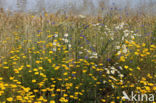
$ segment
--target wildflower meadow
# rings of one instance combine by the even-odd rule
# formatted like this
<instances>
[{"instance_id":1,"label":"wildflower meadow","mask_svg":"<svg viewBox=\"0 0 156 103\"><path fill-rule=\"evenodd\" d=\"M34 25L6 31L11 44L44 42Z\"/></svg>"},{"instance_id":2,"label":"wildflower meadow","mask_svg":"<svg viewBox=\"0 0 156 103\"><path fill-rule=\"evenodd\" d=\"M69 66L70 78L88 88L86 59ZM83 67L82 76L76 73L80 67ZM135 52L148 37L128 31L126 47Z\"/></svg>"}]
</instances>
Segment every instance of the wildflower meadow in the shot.
<instances>
[{"instance_id":1,"label":"wildflower meadow","mask_svg":"<svg viewBox=\"0 0 156 103\"><path fill-rule=\"evenodd\" d=\"M141 15L129 16L125 15L109 14L104 17L100 16L87 16L81 15L77 16L71 15L62 15L50 14L45 12L44 15L36 15L28 13L14 13L1 11L0 14L0 103L126 103L138 101L142 103L150 102L155 103L156 99L150 94L156 94L156 44L156 17L154 16ZM135 98L129 99L123 97L125 93L129 96L132 92L137 95ZM148 94L143 97L141 97L141 94Z\"/></svg>"}]
</instances>

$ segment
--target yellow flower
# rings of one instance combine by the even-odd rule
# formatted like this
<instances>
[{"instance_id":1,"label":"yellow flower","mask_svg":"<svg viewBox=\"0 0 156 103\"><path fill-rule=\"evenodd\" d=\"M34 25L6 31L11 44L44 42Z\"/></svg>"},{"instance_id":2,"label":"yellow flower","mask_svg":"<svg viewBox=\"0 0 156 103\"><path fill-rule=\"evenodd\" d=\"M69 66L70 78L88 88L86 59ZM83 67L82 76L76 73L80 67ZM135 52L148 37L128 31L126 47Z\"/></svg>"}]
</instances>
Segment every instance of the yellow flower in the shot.
<instances>
[{"instance_id":1,"label":"yellow flower","mask_svg":"<svg viewBox=\"0 0 156 103\"><path fill-rule=\"evenodd\" d=\"M51 94L52 97L55 97L55 94Z\"/></svg>"},{"instance_id":2,"label":"yellow flower","mask_svg":"<svg viewBox=\"0 0 156 103\"><path fill-rule=\"evenodd\" d=\"M0 97L4 92L5 91L0 91Z\"/></svg>"},{"instance_id":3,"label":"yellow flower","mask_svg":"<svg viewBox=\"0 0 156 103\"><path fill-rule=\"evenodd\" d=\"M139 67L136 68L139 70L141 70L141 68Z\"/></svg>"},{"instance_id":4,"label":"yellow flower","mask_svg":"<svg viewBox=\"0 0 156 103\"><path fill-rule=\"evenodd\" d=\"M130 87L134 87L134 84L131 84Z\"/></svg>"},{"instance_id":5,"label":"yellow flower","mask_svg":"<svg viewBox=\"0 0 156 103\"><path fill-rule=\"evenodd\" d=\"M30 68L32 66L30 65L26 65L26 67Z\"/></svg>"},{"instance_id":6,"label":"yellow flower","mask_svg":"<svg viewBox=\"0 0 156 103\"><path fill-rule=\"evenodd\" d=\"M137 91L138 90L142 89L140 87L136 87Z\"/></svg>"},{"instance_id":7,"label":"yellow flower","mask_svg":"<svg viewBox=\"0 0 156 103\"><path fill-rule=\"evenodd\" d=\"M55 101L53 100L51 100L50 103L55 103Z\"/></svg>"},{"instance_id":8,"label":"yellow flower","mask_svg":"<svg viewBox=\"0 0 156 103\"><path fill-rule=\"evenodd\" d=\"M155 45L151 45L151 48L156 48L156 46Z\"/></svg>"},{"instance_id":9,"label":"yellow flower","mask_svg":"<svg viewBox=\"0 0 156 103\"><path fill-rule=\"evenodd\" d=\"M148 72L147 76L148 78L152 78L152 77Z\"/></svg>"},{"instance_id":10,"label":"yellow flower","mask_svg":"<svg viewBox=\"0 0 156 103\"><path fill-rule=\"evenodd\" d=\"M49 54L52 54L53 52L54 51L49 51Z\"/></svg>"},{"instance_id":11,"label":"yellow flower","mask_svg":"<svg viewBox=\"0 0 156 103\"><path fill-rule=\"evenodd\" d=\"M13 100L12 96L11 98L10 96L8 99L7 97L7 101L12 102Z\"/></svg>"},{"instance_id":12,"label":"yellow flower","mask_svg":"<svg viewBox=\"0 0 156 103\"><path fill-rule=\"evenodd\" d=\"M152 83L148 83L149 86L154 86L154 84Z\"/></svg>"},{"instance_id":13,"label":"yellow flower","mask_svg":"<svg viewBox=\"0 0 156 103\"><path fill-rule=\"evenodd\" d=\"M39 91L35 89L34 91L35 93Z\"/></svg>"},{"instance_id":14,"label":"yellow flower","mask_svg":"<svg viewBox=\"0 0 156 103\"><path fill-rule=\"evenodd\" d=\"M0 80L3 80L2 76L1 78L0 76Z\"/></svg>"},{"instance_id":15,"label":"yellow flower","mask_svg":"<svg viewBox=\"0 0 156 103\"><path fill-rule=\"evenodd\" d=\"M37 100L44 100L44 99L41 95L40 98Z\"/></svg>"},{"instance_id":16,"label":"yellow flower","mask_svg":"<svg viewBox=\"0 0 156 103\"><path fill-rule=\"evenodd\" d=\"M139 56L143 57L146 55L142 54Z\"/></svg>"},{"instance_id":17,"label":"yellow flower","mask_svg":"<svg viewBox=\"0 0 156 103\"><path fill-rule=\"evenodd\" d=\"M59 66L57 66L53 69L56 70L57 70L61 67Z\"/></svg>"},{"instance_id":18,"label":"yellow flower","mask_svg":"<svg viewBox=\"0 0 156 103\"><path fill-rule=\"evenodd\" d=\"M31 73L32 71L31 70L27 71Z\"/></svg>"},{"instance_id":19,"label":"yellow flower","mask_svg":"<svg viewBox=\"0 0 156 103\"><path fill-rule=\"evenodd\" d=\"M12 80L15 78L13 77L8 78L11 80Z\"/></svg>"},{"instance_id":20,"label":"yellow flower","mask_svg":"<svg viewBox=\"0 0 156 103\"><path fill-rule=\"evenodd\" d=\"M139 53L137 52L134 53L135 55L139 55Z\"/></svg>"},{"instance_id":21,"label":"yellow flower","mask_svg":"<svg viewBox=\"0 0 156 103\"><path fill-rule=\"evenodd\" d=\"M44 92L48 91L45 89L40 90L43 92Z\"/></svg>"},{"instance_id":22,"label":"yellow flower","mask_svg":"<svg viewBox=\"0 0 156 103\"><path fill-rule=\"evenodd\" d=\"M69 95L65 94L62 96L66 97Z\"/></svg>"},{"instance_id":23,"label":"yellow flower","mask_svg":"<svg viewBox=\"0 0 156 103\"><path fill-rule=\"evenodd\" d=\"M120 57L120 61L125 62L125 58L126 57L122 56Z\"/></svg>"},{"instance_id":24,"label":"yellow flower","mask_svg":"<svg viewBox=\"0 0 156 103\"><path fill-rule=\"evenodd\" d=\"M73 98L75 96L71 95L70 94L70 98Z\"/></svg>"},{"instance_id":25,"label":"yellow flower","mask_svg":"<svg viewBox=\"0 0 156 103\"><path fill-rule=\"evenodd\" d=\"M68 100L63 97L62 97L58 100L61 102L68 102Z\"/></svg>"},{"instance_id":26,"label":"yellow flower","mask_svg":"<svg viewBox=\"0 0 156 103\"><path fill-rule=\"evenodd\" d=\"M146 86L145 85L145 89L148 91L150 91L150 87Z\"/></svg>"},{"instance_id":27,"label":"yellow flower","mask_svg":"<svg viewBox=\"0 0 156 103\"><path fill-rule=\"evenodd\" d=\"M21 84L21 82L17 82L17 84Z\"/></svg>"},{"instance_id":28,"label":"yellow flower","mask_svg":"<svg viewBox=\"0 0 156 103\"><path fill-rule=\"evenodd\" d=\"M22 97L20 96L16 96L17 100L22 100Z\"/></svg>"},{"instance_id":29,"label":"yellow flower","mask_svg":"<svg viewBox=\"0 0 156 103\"><path fill-rule=\"evenodd\" d=\"M39 72L35 72L35 75L39 74Z\"/></svg>"},{"instance_id":30,"label":"yellow flower","mask_svg":"<svg viewBox=\"0 0 156 103\"><path fill-rule=\"evenodd\" d=\"M150 55L150 52L146 52L147 55Z\"/></svg>"},{"instance_id":31,"label":"yellow flower","mask_svg":"<svg viewBox=\"0 0 156 103\"><path fill-rule=\"evenodd\" d=\"M145 47L147 45L144 43L142 43L142 46Z\"/></svg>"},{"instance_id":32,"label":"yellow flower","mask_svg":"<svg viewBox=\"0 0 156 103\"><path fill-rule=\"evenodd\" d=\"M2 67L5 69L9 69L10 68L6 66Z\"/></svg>"},{"instance_id":33,"label":"yellow flower","mask_svg":"<svg viewBox=\"0 0 156 103\"><path fill-rule=\"evenodd\" d=\"M102 84L100 82L96 82L96 84Z\"/></svg>"},{"instance_id":34,"label":"yellow flower","mask_svg":"<svg viewBox=\"0 0 156 103\"><path fill-rule=\"evenodd\" d=\"M126 65L123 67L126 69L128 69L128 66Z\"/></svg>"},{"instance_id":35,"label":"yellow flower","mask_svg":"<svg viewBox=\"0 0 156 103\"><path fill-rule=\"evenodd\" d=\"M133 69L131 68L128 69L131 71L133 71Z\"/></svg>"},{"instance_id":36,"label":"yellow flower","mask_svg":"<svg viewBox=\"0 0 156 103\"><path fill-rule=\"evenodd\" d=\"M55 86L56 85L52 85L50 86L54 88Z\"/></svg>"},{"instance_id":37,"label":"yellow flower","mask_svg":"<svg viewBox=\"0 0 156 103\"><path fill-rule=\"evenodd\" d=\"M154 85L153 90L156 91L156 87Z\"/></svg>"},{"instance_id":38,"label":"yellow flower","mask_svg":"<svg viewBox=\"0 0 156 103\"><path fill-rule=\"evenodd\" d=\"M86 70L81 71L84 73L85 73L88 71Z\"/></svg>"},{"instance_id":39,"label":"yellow flower","mask_svg":"<svg viewBox=\"0 0 156 103\"><path fill-rule=\"evenodd\" d=\"M28 88L23 88L25 92L29 92L30 90L29 86Z\"/></svg>"},{"instance_id":40,"label":"yellow flower","mask_svg":"<svg viewBox=\"0 0 156 103\"><path fill-rule=\"evenodd\" d=\"M66 72L62 75L68 75L68 73Z\"/></svg>"},{"instance_id":41,"label":"yellow flower","mask_svg":"<svg viewBox=\"0 0 156 103\"><path fill-rule=\"evenodd\" d=\"M129 44L129 41L126 40L125 43Z\"/></svg>"},{"instance_id":42,"label":"yellow flower","mask_svg":"<svg viewBox=\"0 0 156 103\"><path fill-rule=\"evenodd\" d=\"M60 92L62 90L60 89L56 89L57 92Z\"/></svg>"},{"instance_id":43,"label":"yellow flower","mask_svg":"<svg viewBox=\"0 0 156 103\"><path fill-rule=\"evenodd\" d=\"M37 68L40 70L41 70L44 68L42 67Z\"/></svg>"},{"instance_id":44,"label":"yellow flower","mask_svg":"<svg viewBox=\"0 0 156 103\"><path fill-rule=\"evenodd\" d=\"M48 62L51 63L52 62L51 59L48 59Z\"/></svg>"},{"instance_id":45,"label":"yellow flower","mask_svg":"<svg viewBox=\"0 0 156 103\"><path fill-rule=\"evenodd\" d=\"M31 81L34 83L37 81L34 79Z\"/></svg>"},{"instance_id":46,"label":"yellow flower","mask_svg":"<svg viewBox=\"0 0 156 103\"><path fill-rule=\"evenodd\" d=\"M39 64L41 62L37 60L36 63Z\"/></svg>"}]
</instances>

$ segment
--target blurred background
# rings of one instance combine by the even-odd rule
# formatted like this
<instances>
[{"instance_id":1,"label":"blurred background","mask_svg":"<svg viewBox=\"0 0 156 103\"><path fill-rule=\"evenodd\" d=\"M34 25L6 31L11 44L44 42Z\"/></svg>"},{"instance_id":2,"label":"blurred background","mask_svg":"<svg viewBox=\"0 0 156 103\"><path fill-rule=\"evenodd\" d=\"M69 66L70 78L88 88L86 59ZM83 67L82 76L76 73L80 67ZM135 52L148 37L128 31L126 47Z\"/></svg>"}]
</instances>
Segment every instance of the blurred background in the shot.
<instances>
[{"instance_id":1,"label":"blurred background","mask_svg":"<svg viewBox=\"0 0 156 103\"><path fill-rule=\"evenodd\" d=\"M110 12L111 11L115 11L120 13L127 12L130 14L133 13L141 13L152 14L150 15L156 14L156 0L0 0L0 8L4 8L4 10L6 10L18 12L24 12L37 13L41 13L44 11L52 13L69 13L75 15L83 14L84 15L97 15L101 13L106 14Z\"/></svg>"}]
</instances>

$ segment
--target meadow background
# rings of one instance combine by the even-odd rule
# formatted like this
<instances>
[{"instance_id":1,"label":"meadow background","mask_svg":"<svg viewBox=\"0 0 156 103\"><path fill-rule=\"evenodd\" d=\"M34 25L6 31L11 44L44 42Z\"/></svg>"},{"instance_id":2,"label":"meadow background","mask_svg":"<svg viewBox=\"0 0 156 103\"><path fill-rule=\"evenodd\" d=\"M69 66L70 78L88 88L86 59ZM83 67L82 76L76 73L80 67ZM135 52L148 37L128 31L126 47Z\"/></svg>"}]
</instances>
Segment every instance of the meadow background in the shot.
<instances>
[{"instance_id":1,"label":"meadow background","mask_svg":"<svg viewBox=\"0 0 156 103\"><path fill-rule=\"evenodd\" d=\"M122 98L124 90L127 94L131 95L131 90L137 94L148 94L155 93L156 89L156 51L155 53L156 45L156 25L155 8L156 0L140 0L134 1L112 0L108 1L104 0L79 0L78 4L76 0L65 0L61 1L51 0L32 0L30 3L30 0L8 0L4 1L0 0L0 5L0 85L0 102L5 103L84 103L120 103L131 102ZM148 102L145 97L143 103Z\"/></svg>"}]
</instances>

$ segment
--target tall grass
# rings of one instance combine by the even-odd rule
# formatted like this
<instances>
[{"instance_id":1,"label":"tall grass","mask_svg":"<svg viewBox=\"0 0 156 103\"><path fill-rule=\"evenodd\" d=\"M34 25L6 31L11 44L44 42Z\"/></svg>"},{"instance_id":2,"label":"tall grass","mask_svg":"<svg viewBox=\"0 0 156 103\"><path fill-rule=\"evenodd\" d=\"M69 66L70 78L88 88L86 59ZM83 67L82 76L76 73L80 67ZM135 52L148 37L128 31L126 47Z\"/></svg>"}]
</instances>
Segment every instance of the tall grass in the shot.
<instances>
[{"instance_id":1,"label":"tall grass","mask_svg":"<svg viewBox=\"0 0 156 103\"><path fill-rule=\"evenodd\" d=\"M62 15L49 14L45 12L43 16L37 16L32 14L20 13L5 13L1 10L0 17L0 59L0 84L1 88L0 93L0 100L3 102L7 101L10 102L31 102L35 103L44 102L49 102L53 103L58 102L81 103L104 102L110 102L112 103L126 101L121 97L123 96L122 92L125 91L129 93L132 91L144 93L152 93L156 90L155 85L155 47L155 16L137 15L133 16L119 15L114 12L103 17L100 16L96 17L89 16L89 17L82 16Z\"/></svg>"}]
</instances>

